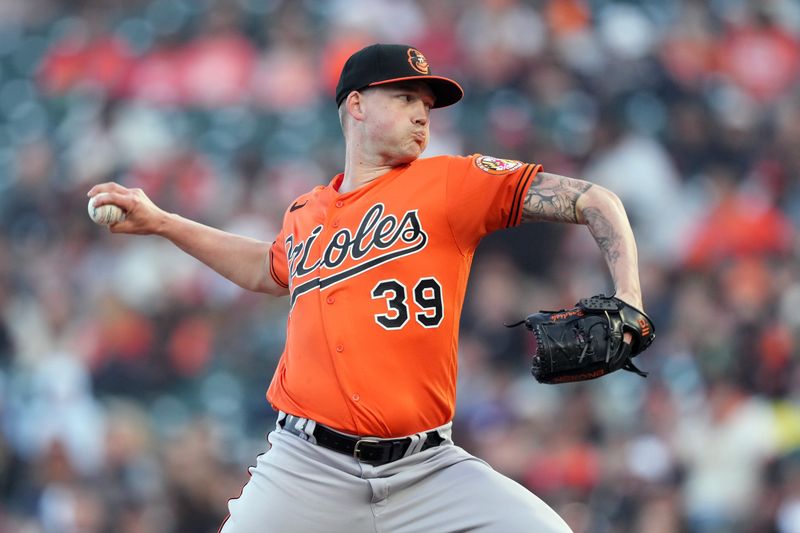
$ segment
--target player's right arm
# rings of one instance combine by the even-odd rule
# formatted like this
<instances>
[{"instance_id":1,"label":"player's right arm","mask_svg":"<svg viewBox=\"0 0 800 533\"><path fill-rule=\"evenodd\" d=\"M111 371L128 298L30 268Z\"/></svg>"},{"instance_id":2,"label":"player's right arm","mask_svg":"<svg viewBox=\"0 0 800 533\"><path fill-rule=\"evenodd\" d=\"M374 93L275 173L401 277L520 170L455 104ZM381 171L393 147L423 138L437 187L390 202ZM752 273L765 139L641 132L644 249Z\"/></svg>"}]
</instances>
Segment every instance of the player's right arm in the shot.
<instances>
[{"instance_id":1,"label":"player's right arm","mask_svg":"<svg viewBox=\"0 0 800 533\"><path fill-rule=\"evenodd\" d=\"M87 194L92 197L102 192L109 193L98 199L95 205L114 204L126 211L126 219L109 227L112 232L146 235L159 235L169 240L181 249L213 269L220 274L245 289L280 296L287 295L289 290L275 282L269 271L269 257L270 243L225 232L165 211L154 204L141 189L130 189L115 183L104 183L93 187Z\"/></svg>"}]
</instances>

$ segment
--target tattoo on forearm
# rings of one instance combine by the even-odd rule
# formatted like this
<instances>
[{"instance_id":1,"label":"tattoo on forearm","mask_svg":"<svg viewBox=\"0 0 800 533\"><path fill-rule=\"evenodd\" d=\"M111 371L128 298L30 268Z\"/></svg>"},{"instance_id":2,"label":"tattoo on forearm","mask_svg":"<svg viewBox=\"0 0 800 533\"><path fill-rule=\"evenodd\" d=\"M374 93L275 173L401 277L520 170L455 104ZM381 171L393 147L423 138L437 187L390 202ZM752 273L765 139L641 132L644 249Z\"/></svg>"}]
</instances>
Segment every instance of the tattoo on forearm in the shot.
<instances>
[{"instance_id":1,"label":"tattoo on forearm","mask_svg":"<svg viewBox=\"0 0 800 533\"><path fill-rule=\"evenodd\" d=\"M589 207L583 210L583 215L587 225L591 233L594 237L607 262L612 268L617 262L620 257L621 237L614 229L612 225L599 209L593 207Z\"/></svg>"},{"instance_id":2,"label":"tattoo on forearm","mask_svg":"<svg viewBox=\"0 0 800 533\"><path fill-rule=\"evenodd\" d=\"M592 184L587 182L566 177L542 173L529 188L523 205L522 222L529 222L538 220L576 223L578 220L576 208L577 202L581 195L591 188Z\"/></svg>"}]
</instances>

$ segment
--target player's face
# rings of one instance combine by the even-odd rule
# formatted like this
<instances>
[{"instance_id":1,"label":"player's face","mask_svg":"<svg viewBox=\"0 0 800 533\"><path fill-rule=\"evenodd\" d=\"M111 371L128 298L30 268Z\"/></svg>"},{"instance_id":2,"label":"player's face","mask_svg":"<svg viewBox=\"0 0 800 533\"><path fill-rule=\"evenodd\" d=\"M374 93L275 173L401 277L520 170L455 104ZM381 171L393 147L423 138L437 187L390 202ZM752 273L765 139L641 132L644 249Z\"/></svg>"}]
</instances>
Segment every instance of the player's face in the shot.
<instances>
[{"instance_id":1,"label":"player's face","mask_svg":"<svg viewBox=\"0 0 800 533\"><path fill-rule=\"evenodd\" d=\"M434 102L433 91L423 82L405 82L379 86L365 92L365 125L368 130L369 150L382 161L393 166L410 162L419 157L427 146L430 134L429 125L430 112Z\"/></svg>"}]
</instances>

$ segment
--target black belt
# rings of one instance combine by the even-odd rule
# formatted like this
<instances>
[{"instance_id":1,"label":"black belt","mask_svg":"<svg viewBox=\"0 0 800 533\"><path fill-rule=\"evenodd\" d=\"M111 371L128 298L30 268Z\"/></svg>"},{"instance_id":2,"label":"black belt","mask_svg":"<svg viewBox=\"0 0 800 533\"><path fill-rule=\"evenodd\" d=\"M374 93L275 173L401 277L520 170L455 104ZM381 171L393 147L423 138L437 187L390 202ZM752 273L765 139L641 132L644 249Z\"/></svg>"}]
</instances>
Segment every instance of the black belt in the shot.
<instances>
[{"instance_id":1,"label":"black belt","mask_svg":"<svg viewBox=\"0 0 800 533\"><path fill-rule=\"evenodd\" d=\"M386 464L402 458L413 441L410 437L394 439L382 439L367 437L353 437L345 435L320 424L316 424L313 434L317 444L334 451L352 456L361 462L376 466ZM307 437L304 431L296 429L296 421L303 420L290 414L280 423L284 430L303 437ZM426 438L420 451L439 446L444 440L435 430L425 434Z\"/></svg>"}]
</instances>

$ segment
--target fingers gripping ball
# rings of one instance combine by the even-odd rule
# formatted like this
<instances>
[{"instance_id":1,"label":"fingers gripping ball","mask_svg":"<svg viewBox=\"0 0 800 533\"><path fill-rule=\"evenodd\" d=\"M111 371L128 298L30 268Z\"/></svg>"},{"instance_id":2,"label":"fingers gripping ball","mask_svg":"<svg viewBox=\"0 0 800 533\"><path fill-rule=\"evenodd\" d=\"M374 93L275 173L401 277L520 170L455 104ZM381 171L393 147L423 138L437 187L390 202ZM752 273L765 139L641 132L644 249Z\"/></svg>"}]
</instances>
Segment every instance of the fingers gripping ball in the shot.
<instances>
[{"instance_id":1,"label":"fingers gripping ball","mask_svg":"<svg viewBox=\"0 0 800 533\"><path fill-rule=\"evenodd\" d=\"M534 335L536 350L532 359L532 373L539 383L563 383L593 379L621 369L647 376L632 363L632 358L648 348L656 335L653 323L646 314L617 298L599 295L580 300L574 308L558 311L543 311L531 315L522 322ZM629 332L633 339L630 345L624 342L624 332Z\"/></svg>"},{"instance_id":2,"label":"fingers gripping ball","mask_svg":"<svg viewBox=\"0 0 800 533\"><path fill-rule=\"evenodd\" d=\"M103 225L111 225L123 221L125 218L125 213L119 206L111 204L107 204L96 207L94 205L96 200L107 193L100 193L90 198L88 205L88 213L90 217L96 224Z\"/></svg>"}]
</instances>

